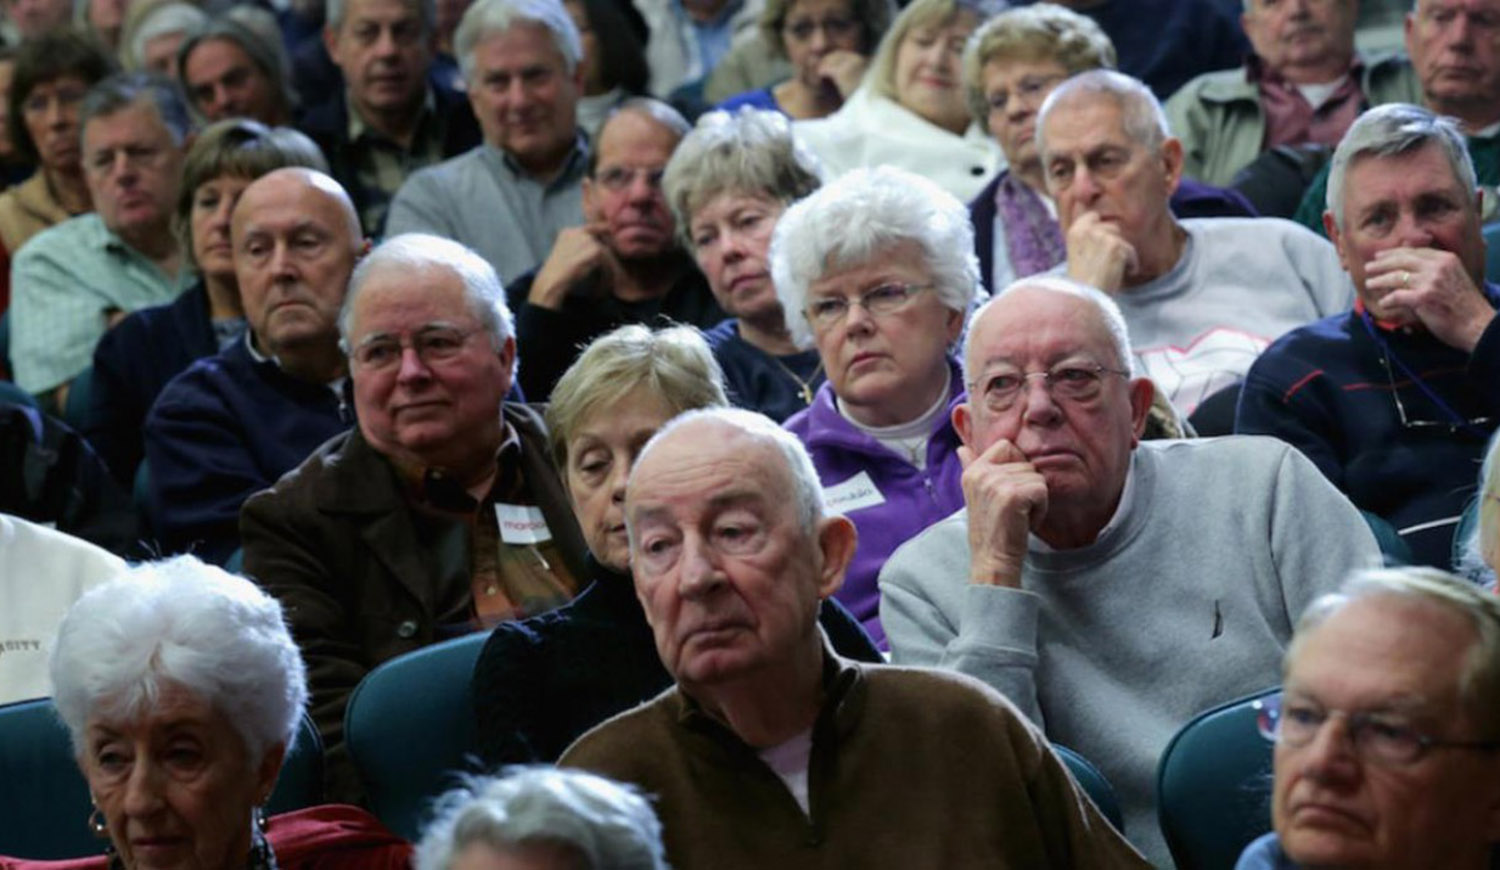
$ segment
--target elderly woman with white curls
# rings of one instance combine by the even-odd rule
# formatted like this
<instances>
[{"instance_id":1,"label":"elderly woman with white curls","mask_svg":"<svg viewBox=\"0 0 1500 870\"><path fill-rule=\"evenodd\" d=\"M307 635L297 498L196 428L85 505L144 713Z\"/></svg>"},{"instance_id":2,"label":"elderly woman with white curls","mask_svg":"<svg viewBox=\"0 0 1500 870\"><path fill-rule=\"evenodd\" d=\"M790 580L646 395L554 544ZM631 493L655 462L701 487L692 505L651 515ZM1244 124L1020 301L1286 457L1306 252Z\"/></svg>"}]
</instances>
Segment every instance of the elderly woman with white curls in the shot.
<instances>
[{"instance_id":1,"label":"elderly woman with white curls","mask_svg":"<svg viewBox=\"0 0 1500 870\"><path fill-rule=\"evenodd\" d=\"M434 818L416 851L415 870L669 870L661 840L662 828L647 800L632 787L590 773L546 767L514 767L500 777L478 777L439 798Z\"/></svg>"},{"instance_id":2,"label":"elderly woman with white curls","mask_svg":"<svg viewBox=\"0 0 1500 870\"><path fill-rule=\"evenodd\" d=\"M859 531L859 545L838 596L884 649L885 640L878 618L877 574L888 556L907 539L964 506L961 484L960 440L951 423L951 408L964 390L953 351L979 293L973 234L964 205L928 180L892 167L853 171L788 209L777 224L771 244L771 273L794 342L817 348L828 378L810 407L784 424L806 444L820 475L829 509L849 516Z\"/></svg>"},{"instance_id":3,"label":"elderly woman with white curls","mask_svg":"<svg viewBox=\"0 0 1500 870\"><path fill-rule=\"evenodd\" d=\"M281 605L249 581L186 556L133 567L78 599L61 624L50 664L57 710L71 734L75 754L95 805L88 823L110 844L104 856L62 863L0 860L0 867L33 870L62 865L72 870L149 870L192 867L201 870L266 870L270 868L405 868L411 848L355 807L314 807L266 819L263 810L300 723L307 697L304 665L284 623Z\"/></svg>"}]
</instances>

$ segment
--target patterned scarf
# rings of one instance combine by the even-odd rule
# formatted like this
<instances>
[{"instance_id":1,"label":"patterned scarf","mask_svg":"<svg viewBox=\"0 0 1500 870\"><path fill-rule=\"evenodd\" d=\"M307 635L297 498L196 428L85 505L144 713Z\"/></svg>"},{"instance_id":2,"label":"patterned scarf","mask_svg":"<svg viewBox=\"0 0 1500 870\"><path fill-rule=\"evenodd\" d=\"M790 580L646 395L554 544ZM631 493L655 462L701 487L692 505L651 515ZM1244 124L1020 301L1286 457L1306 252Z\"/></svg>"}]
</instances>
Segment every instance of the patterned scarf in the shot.
<instances>
[{"instance_id":1,"label":"patterned scarf","mask_svg":"<svg viewBox=\"0 0 1500 870\"><path fill-rule=\"evenodd\" d=\"M1014 173L1007 171L996 188L995 200L1005 234L1007 250L1016 277L1024 277L1045 271L1062 262L1066 255L1064 241L1059 224L1052 217L1040 196L1019 180Z\"/></svg>"}]
</instances>

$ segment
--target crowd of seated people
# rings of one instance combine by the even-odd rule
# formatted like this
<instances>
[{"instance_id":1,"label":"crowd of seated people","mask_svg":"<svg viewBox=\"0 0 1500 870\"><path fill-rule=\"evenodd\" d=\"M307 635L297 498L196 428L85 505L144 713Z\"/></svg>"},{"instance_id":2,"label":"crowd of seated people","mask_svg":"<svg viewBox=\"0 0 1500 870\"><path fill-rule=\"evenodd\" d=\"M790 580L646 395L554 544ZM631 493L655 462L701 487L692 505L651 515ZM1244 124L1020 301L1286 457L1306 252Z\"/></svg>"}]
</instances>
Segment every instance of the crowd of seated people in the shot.
<instances>
[{"instance_id":1,"label":"crowd of seated people","mask_svg":"<svg viewBox=\"0 0 1500 870\"><path fill-rule=\"evenodd\" d=\"M1169 866L1184 859L1157 820L1156 766L1174 734L1201 711L1286 683L1265 731L1276 747L1263 832L1242 866L1483 866L1500 837L1494 685L1471 660L1491 653L1500 533L1500 291L1485 241L1500 218L1500 0L1403 0L1399 51L1370 51L1357 0L3 0L0 10L0 460L0 704L53 696L113 853L66 867L487 866ZM469 784L442 801L425 844L387 830L343 731L351 696L393 662L459 637L474 643L475 667L448 675L472 709ZM324 806L264 819L264 805L305 715L322 737ZM1096 806L1049 744L1081 752L1114 791ZM196 792L156 747L192 742ZM1392 702L1460 675L1419 709ZM1362 818L1369 843L1327 820L1330 814ZM162 787L143 810L136 780Z\"/></svg>"}]
</instances>

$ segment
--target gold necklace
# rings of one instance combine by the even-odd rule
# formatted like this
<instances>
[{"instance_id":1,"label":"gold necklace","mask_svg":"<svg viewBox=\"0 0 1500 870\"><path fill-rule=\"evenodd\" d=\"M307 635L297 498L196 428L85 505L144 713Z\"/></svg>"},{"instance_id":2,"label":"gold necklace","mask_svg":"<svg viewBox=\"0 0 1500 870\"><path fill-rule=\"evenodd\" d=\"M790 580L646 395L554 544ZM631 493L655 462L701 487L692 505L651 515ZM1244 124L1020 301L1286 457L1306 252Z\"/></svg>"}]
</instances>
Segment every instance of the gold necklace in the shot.
<instances>
[{"instance_id":1,"label":"gold necklace","mask_svg":"<svg viewBox=\"0 0 1500 870\"><path fill-rule=\"evenodd\" d=\"M815 395L812 385L823 372L823 364L821 360L810 376L805 380L801 378L789 367L783 363L776 356L768 354L769 358L799 386L799 392L805 405L811 405Z\"/></svg>"}]
</instances>

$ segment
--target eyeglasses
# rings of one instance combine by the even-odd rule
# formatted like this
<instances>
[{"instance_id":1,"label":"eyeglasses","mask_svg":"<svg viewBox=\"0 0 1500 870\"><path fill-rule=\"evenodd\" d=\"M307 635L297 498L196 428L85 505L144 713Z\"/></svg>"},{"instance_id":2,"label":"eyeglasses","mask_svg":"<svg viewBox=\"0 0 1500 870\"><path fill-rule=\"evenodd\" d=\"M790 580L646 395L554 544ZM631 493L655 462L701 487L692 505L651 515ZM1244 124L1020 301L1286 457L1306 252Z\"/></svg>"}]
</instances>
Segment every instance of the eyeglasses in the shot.
<instances>
[{"instance_id":1,"label":"eyeglasses","mask_svg":"<svg viewBox=\"0 0 1500 870\"><path fill-rule=\"evenodd\" d=\"M805 42L811 39L816 31L821 29L827 39L840 39L853 33L859 24L854 18L831 17L822 20L804 19L784 22L782 29L785 34L797 42Z\"/></svg>"},{"instance_id":2,"label":"eyeglasses","mask_svg":"<svg viewBox=\"0 0 1500 870\"><path fill-rule=\"evenodd\" d=\"M1052 75L1048 76L1024 76L1017 84L1014 94L1015 98L1033 107L1042 100L1056 83L1065 79L1067 75ZM999 90L987 95L987 105L991 112L1004 112L1012 96L1007 90Z\"/></svg>"},{"instance_id":3,"label":"eyeglasses","mask_svg":"<svg viewBox=\"0 0 1500 870\"><path fill-rule=\"evenodd\" d=\"M664 168L652 168L610 167L597 172L596 181L604 188L614 192L618 192L626 189L632 185L637 177L644 177L648 186L653 190L660 190L664 174Z\"/></svg>"},{"instance_id":4,"label":"eyeglasses","mask_svg":"<svg viewBox=\"0 0 1500 870\"><path fill-rule=\"evenodd\" d=\"M1348 712L1323 709L1313 703L1295 699L1288 701L1281 694L1255 701L1252 705L1257 711L1257 727L1262 737L1270 741L1293 747L1307 746L1329 720L1336 716L1345 718L1345 730L1356 754L1362 759L1389 766L1414 764L1434 749L1460 749L1489 752L1500 749L1500 741L1453 741L1439 739L1417 731L1396 714L1381 712Z\"/></svg>"},{"instance_id":5,"label":"eyeglasses","mask_svg":"<svg viewBox=\"0 0 1500 870\"><path fill-rule=\"evenodd\" d=\"M987 409L993 412L1003 412L1014 406L1031 378L1042 378L1046 390L1054 399L1075 402L1086 402L1096 398L1102 393L1104 376L1108 374L1129 377L1129 372L1111 369L1099 363L1062 363L1046 371L1030 372L1001 368L990 370L969 386L971 394L977 394Z\"/></svg>"},{"instance_id":6,"label":"eyeglasses","mask_svg":"<svg viewBox=\"0 0 1500 870\"><path fill-rule=\"evenodd\" d=\"M871 317L880 317L892 314L902 309L919 293L925 290L933 289L932 285L919 285L891 283L880 285L865 291L854 297L836 296L821 297L810 301L804 310L806 316L816 330L828 329L843 320L853 306L862 307Z\"/></svg>"},{"instance_id":7,"label":"eyeglasses","mask_svg":"<svg viewBox=\"0 0 1500 870\"><path fill-rule=\"evenodd\" d=\"M384 334L372 335L363 340L349 355L360 368L375 371L390 368L399 362L406 348L410 347L424 364L430 365L441 364L457 358L462 352L469 337L481 331L477 329L462 330L454 327L430 326L418 331L407 340Z\"/></svg>"}]
</instances>

